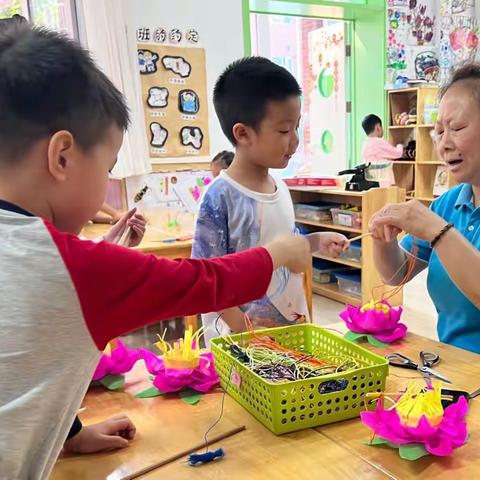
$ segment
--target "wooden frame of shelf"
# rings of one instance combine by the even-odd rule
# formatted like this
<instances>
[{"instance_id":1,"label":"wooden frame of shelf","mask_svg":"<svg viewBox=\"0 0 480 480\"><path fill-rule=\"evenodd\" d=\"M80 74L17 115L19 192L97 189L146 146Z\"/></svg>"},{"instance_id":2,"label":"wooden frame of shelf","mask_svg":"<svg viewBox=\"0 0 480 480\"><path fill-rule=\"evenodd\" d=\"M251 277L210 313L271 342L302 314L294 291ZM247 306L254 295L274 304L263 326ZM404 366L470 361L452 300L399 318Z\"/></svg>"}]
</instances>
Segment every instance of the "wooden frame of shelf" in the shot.
<instances>
[{"instance_id":1,"label":"wooden frame of shelf","mask_svg":"<svg viewBox=\"0 0 480 480\"><path fill-rule=\"evenodd\" d=\"M319 202L357 205L362 210L362 228L356 228L324 222L320 222L296 218L297 223L314 227L312 231L339 231L351 237L368 232L368 222L371 216L387 203L397 203L405 200L405 190L397 187L377 188L364 192L349 192L337 189L290 188L293 203L304 203ZM312 291L337 301L354 305L364 304L371 300L373 288L383 284L381 279L373 264L373 239L368 236L361 239L362 253L362 261L358 262L340 258L335 259L330 257L314 253L312 257L359 269L361 276L361 297L353 295L340 291L337 283L322 284L312 281ZM403 293L401 291L390 300L395 305L401 304L403 300ZM382 296L383 292L379 287L377 294ZM386 290L390 287L386 287L382 290Z\"/></svg>"},{"instance_id":2,"label":"wooden frame of shelf","mask_svg":"<svg viewBox=\"0 0 480 480\"><path fill-rule=\"evenodd\" d=\"M425 105L436 101L438 94L438 87L429 85L423 87L392 90L388 90L388 140L395 145L400 143L405 144L412 136L416 141L416 156L415 161L393 161L394 173L397 185L406 189L414 191L414 198L427 203L433 200L433 190L438 167L444 165L437 155L433 141L429 132L434 128L434 124L426 124L420 123L413 125L403 126L393 125L396 114L409 111L411 107L415 106L417 114L417 121L422 122ZM453 179L449 175L448 182L448 189L454 185Z\"/></svg>"}]
</instances>

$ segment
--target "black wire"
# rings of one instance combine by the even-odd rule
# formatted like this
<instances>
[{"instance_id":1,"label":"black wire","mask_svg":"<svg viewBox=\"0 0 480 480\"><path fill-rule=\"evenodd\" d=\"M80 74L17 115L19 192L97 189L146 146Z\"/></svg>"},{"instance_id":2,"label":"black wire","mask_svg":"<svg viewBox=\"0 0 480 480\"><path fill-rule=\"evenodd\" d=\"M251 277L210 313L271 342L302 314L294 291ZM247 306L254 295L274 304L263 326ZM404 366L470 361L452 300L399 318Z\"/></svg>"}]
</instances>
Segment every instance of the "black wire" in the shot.
<instances>
[{"instance_id":1,"label":"black wire","mask_svg":"<svg viewBox=\"0 0 480 480\"><path fill-rule=\"evenodd\" d=\"M228 381L223 393L221 403L221 409L220 413L218 417L214 422L207 430L204 436L206 453L208 451L208 435L215 427L219 423L223 416L224 410L224 404L226 395L231 382L231 376L234 365L235 360L233 360L230 369L228 376ZM220 313L215 320L214 327L219 336L223 335L218 329L218 322L224 313Z\"/></svg>"},{"instance_id":2,"label":"black wire","mask_svg":"<svg viewBox=\"0 0 480 480\"><path fill-rule=\"evenodd\" d=\"M222 316L223 314L223 312L219 314L215 320L214 325L214 327L219 336L223 335L221 333L218 329L218 322Z\"/></svg>"}]
</instances>

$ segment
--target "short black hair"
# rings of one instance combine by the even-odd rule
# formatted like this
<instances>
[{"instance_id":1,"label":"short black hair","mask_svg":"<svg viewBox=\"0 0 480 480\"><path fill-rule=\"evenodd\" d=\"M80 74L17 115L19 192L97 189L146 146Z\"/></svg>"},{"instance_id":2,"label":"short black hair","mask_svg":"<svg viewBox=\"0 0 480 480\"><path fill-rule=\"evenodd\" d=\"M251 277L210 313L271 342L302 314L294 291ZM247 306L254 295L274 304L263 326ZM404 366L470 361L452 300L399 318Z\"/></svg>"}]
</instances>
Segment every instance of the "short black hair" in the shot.
<instances>
[{"instance_id":1,"label":"short black hair","mask_svg":"<svg viewBox=\"0 0 480 480\"><path fill-rule=\"evenodd\" d=\"M254 56L244 58L231 63L219 77L214 88L213 99L214 105L222 130L232 144L237 145L232 130L235 123L241 123L256 128L263 119L265 115L267 103L271 101L282 101L291 96L300 96L302 92L298 83L291 73L284 68L263 57Z\"/></svg>"},{"instance_id":2,"label":"short black hair","mask_svg":"<svg viewBox=\"0 0 480 480\"><path fill-rule=\"evenodd\" d=\"M458 67L453 73L448 83L441 87L439 94L441 99L451 87L456 84L461 84L469 88L474 95L477 101L480 101L480 63L476 62L471 62L469 63L465 63Z\"/></svg>"},{"instance_id":3,"label":"short black hair","mask_svg":"<svg viewBox=\"0 0 480 480\"><path fill-rule=\"evenodd\" d=\"M378 124L382 125L382 121L381 118L374 114L369 114L363 119L362 123L362 127L366 134L367 135L371 134L374 130L376 125Z\"/></svg>"},{"instance_id":4,"label":"short black hair","mask_svg":"<svg viewBox=\"0 0 480 480\"><path fill-rule=\"evenodd\" d=\"M97 67L86 50L65 35L34 26L18 20L0 24L0 157L5 160L17 160L29 150L36 142L61 130L68 130L82 149L87 150L103 139L108 128L115 125L124 130L129 126L129 112L122 95L107 77Z\"/></svg>"},{"instance_id":5,"label":"short black hair","mask_svg":"<svg viewBox=\"0 0 480 480\"><path fill-rule=\"evenodd\" d=\"M234 153L230 151L225 150L216 154L212 160L211 163L220 163L222 167L226 169L230 166L233 161L234 157Z\"/></svg>"}]
</instances>

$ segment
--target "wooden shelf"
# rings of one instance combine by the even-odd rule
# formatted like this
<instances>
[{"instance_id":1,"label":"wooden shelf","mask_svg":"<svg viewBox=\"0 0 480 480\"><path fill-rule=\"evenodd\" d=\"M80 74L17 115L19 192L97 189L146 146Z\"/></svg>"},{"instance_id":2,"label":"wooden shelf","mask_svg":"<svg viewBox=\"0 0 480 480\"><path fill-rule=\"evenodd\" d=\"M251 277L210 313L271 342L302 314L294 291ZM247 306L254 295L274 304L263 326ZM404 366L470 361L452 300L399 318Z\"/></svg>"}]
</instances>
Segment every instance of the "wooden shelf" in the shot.
<instances>
[{"instance_id":1,"label":"wooden shelf","mask_svg":"<svg viewBox=\"0 0 480 480\"><path fill-rule=\"evenodd\" d=\"M363 228L355 228L339 225L335 225L331 222L320 222L311 220L295 219L299 224L310 225L313 232L325 229L358 235L367 231L366 227L371 217L388 203L398 203L405 200L405 189L396 187L386 187L384 188L375 188L362 192L349 192L330 189L326 190L308 191L290 188L291 197L294 203L314 203L325 202L331 204L340 204L347 203L357 206L361 212ZM356 269L361 278L361 296L350 295L339 291L337 283L324 284L316 283L312 284L312 274L308 273L306 282L308 290L340 302L356 305L364 304L371 300L371 293L373 288L383 284L382 280L373 263L373 254L374 246L372 238L368 236L361 239L362 258L361 262L340 258L334 259L327 255L313 254L311 258L317 258L331 262L339 268L350 267ZM401 305L403 300L403 294L400 290L390 301L394 305ZM409 168L403 168L407 170L414 170Z\"/></svg>"},{"instance_id":2,"label":"wooden shelf","mask_svg":"<svg viewBox=\"0 0 480 480\"><path fill-rule=\"evenodd\" d=\"M430 202L434 200L436 198L432 197L427 197L419 196L415 196L414 198L421 201Z\"/></svg>"},{"instance_id":3,"label":"wooden shelf","mask_svg":"<svg viewBox=\"0 0 480 480\"><path fill-rule=\"evenodd\" d=\"M312 254L313 257L320 259L325 260L344 265L349 266L360 269L362 268L362 264L360 262L354 261L349 260L341 258L340 257L336 258L331 257L318 254Z\"/></svg>"},{"instance_id":4,"label":"wooden shelf","mask_svg":"<svg viewBox=\"0 0 480 480\"><path fill-rule=\"evenodd\" d=\"M410 165L415 165L415 161L413 160L407 161L409 160L393 160L393 164Z\"/></svg>"},{"instance_id":5,"label":"wooden shelf","mask_svg":"<svg viewBox=\"0 0 480 480\"><path fill-rule=\"evenodd\" d=\"M361 304L361 300L359 297L348 294L340 291L337 283L320 284L316 282L312 282L312 288L313 292L343 303L352 305L357 306Z\"/></svg>"},{"instance_id":6,"label":"wooden shelf","mask_svg":"<svg viewBox=\"0 0 480 480\"><path fill-rule=\"evenodd\" d=\"M444 165L444 162L440 161L418 161L417 164L424 165L436 165L436 166L440 165Z\"/></svg>"},{"instance_id":7,"label":"wooden shelf","mask_svg":"<svg viewBox=\"0 0 480 480\"><path fill-rule=\"evenodd\" d=\"M331 189L333 188L313 187L308 186L306 187L288 187L290 191L295 192L295 191L300 192L306 192L311 193L322 194L330 196L332 195L350 197L362 197L364 192L352 191L347 191L343 188L339 188Z\"/></svg>"},{"instance_id":8,"label":"wooden shelf","mask_svg":"<svg viewBox=\"0 0 480 480\"><path fill-rule=\"evenodd\" d=\"M415 128L416 126L416 124L411 124L409 125L405 125L389 126L388 128L392 130L410 129Z\"/></svg>"},{"instance_id":9,"label":"wooden shelf","mask_svg":"<svg viewBox=\"0 0 480 480\"><path fill-rule=\"evenodd\" d=\"M434 128L435 124L422 124L417 126L420 128Z\"/></svg>"},{"instance_id":10,"label":"wooden shelf","mask_svg":"<svg viewBox=\"0 0 480 480\"><path fill-rule=\"evenodd\" d=\"M296 218L295 221L297 223L308 225L335 230L353 233L362 233L361 229L334 224L330 222L319 222L311 220L302 219Z\"/></svg>"}]
</instances>

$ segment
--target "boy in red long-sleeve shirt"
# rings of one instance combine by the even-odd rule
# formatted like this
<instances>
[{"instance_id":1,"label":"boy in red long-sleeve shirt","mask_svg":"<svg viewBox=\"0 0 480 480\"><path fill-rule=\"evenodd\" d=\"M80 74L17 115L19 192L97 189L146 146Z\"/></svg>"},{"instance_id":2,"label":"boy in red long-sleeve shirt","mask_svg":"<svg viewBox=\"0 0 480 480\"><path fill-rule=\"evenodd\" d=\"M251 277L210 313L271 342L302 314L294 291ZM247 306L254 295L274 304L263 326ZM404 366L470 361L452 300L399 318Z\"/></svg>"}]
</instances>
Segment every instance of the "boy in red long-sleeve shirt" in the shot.
<instances>
[{"instance_id":1,"label":"boy in red long-sleeve shirt","mask_svg":"<svg viewBox=\"0 0 480 480\"><path fill-rule=\"evenodd\" d=\"M105 197L109 171L114 167L128 121L128 110L120 93L96 67L87 53L74 42L58 34L24 25L0 29L0 267L0 353L0 461L2 478L43 479L48 477L82 400L101 352L109 340L141 326L171 317L223 309L259 298L266 292L274 268L284 266L295 272L303 271L309 259L308 242L300 237L286 237L241 253L209 260L168 260L150 256L105 242L95 243L76 238L80 229L100 208ZM27 68L18 58L29 58Z\"/></svg>"}]
</instances>

